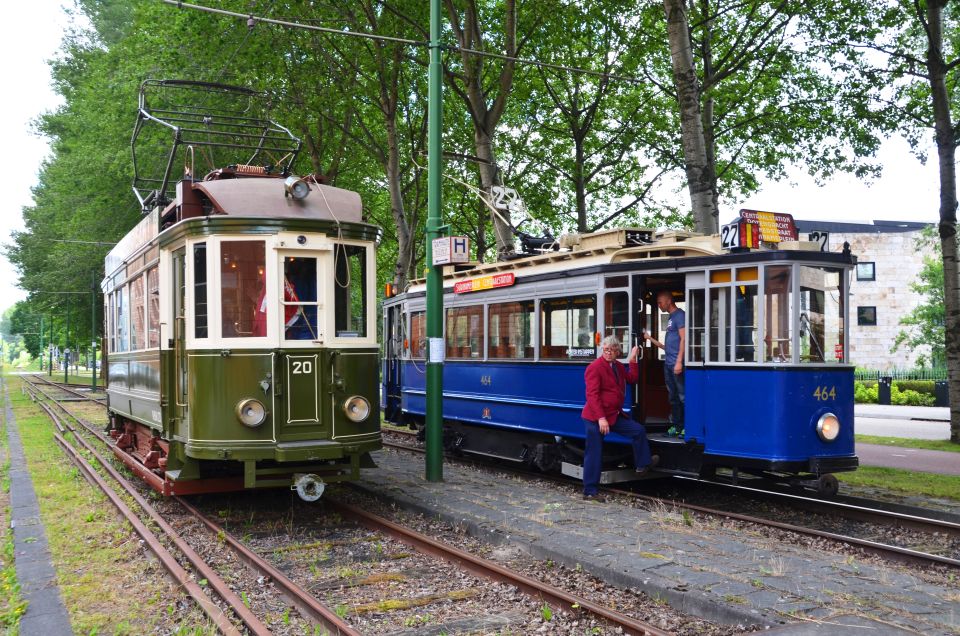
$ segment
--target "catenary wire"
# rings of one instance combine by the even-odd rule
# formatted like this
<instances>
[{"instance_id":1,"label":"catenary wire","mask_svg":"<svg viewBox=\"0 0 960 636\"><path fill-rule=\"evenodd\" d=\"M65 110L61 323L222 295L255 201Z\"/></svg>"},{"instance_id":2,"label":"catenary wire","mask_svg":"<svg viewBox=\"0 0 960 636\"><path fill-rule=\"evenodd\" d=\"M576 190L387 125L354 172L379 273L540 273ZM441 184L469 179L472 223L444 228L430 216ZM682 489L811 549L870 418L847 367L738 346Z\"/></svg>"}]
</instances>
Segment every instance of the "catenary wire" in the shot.
<instances>
[{"instance_id":1,"label":"catenary wire","mask_svg":"<svg viewBox=\"0 0 960 636\"><path fill-rule=\"evenodd\" d=\"M231 17L253 20L288 28L316 31L330 34L396 43L425 48L430 48L430 43L425 41L356 32L263 17L188 3L177 0L163 0L164 3L183 9L191 9ZM474 49L442 45L442 49L453 52L458 52L532 66L575 73L635 84L646 84L647 80L636 77L617 75L575 67L538 61L532 59L487 52Z\"/></svg>"}]
</instances>

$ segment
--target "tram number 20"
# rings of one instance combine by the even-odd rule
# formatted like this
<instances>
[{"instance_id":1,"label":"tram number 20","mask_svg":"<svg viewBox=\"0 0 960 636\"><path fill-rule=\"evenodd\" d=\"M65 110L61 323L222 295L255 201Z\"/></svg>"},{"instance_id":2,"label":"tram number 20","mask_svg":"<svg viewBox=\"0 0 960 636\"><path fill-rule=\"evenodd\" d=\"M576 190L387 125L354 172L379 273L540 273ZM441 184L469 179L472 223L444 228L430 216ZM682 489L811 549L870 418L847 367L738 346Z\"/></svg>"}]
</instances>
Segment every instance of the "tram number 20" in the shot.
<instances>
[{"instance_id":1,"label":"tram number 20","mask_svg":"<svg viewBox=\"0 0 960 636\"><path fill-rule=\"evenodd\" d=\"M836 399L836 391L835 386L818 386L812 396L819 401L827 401Z\"/></svg>"},{"instance_id":2,"label":"tram number 20","mask_svg":"<svg viewBox=\"0 0 960 636\"><path fill-rule=\"evenodd\" d=\"M302 361L292 361L292 374L312 374L312 360L304 360Z\"/></svg>"}]
</instances>

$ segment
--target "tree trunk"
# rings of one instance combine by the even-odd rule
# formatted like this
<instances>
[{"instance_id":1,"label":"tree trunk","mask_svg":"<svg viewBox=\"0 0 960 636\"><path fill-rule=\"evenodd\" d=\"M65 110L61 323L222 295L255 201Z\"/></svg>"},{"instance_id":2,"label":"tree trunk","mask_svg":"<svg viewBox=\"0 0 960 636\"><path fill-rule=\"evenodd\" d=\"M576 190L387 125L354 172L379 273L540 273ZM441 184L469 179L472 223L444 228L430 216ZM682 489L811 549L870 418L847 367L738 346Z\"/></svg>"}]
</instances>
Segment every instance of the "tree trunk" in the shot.
<instances>
[{"instance_id":1,"label":"tree trunk","mask_svg":"<svg viewBox=\"0 0 960 636\"><path fill-rule=\"evenodd\" d=\"M585 160L584 151L584 139L576 135L574 139L575 147L575 163L573 172L576 197L577 231L583 233L588 231L587 223L586 200Z\"/></svg>"},{"instance_id":2,"label":"tree trunk","mask_svg":"<svg viewBox=\"0 0 960 636\"><path fill-rule=\"evenodd\" d=\"M393 282L400 290L404 290L409 279L413 258L414 245L411 228L407 218L401 186L401 180L399 150L395 118L387 116L385 122L388 144L385 170L390 200L392 217L396 227L397 243L397 259L394 270Z\"/></svg>"},{"instance_id":3,"label":"tree trunk","mask_svg":"<svg viewBox=\"0 0 960 636\"><path fill-rule=\"evenodd\" d=\"M934 116L935 135L939 164L940 188L940 218L939 229L944 267L945 344L950 400L951 442L960 443L960 273L958 269L957 218L956 168L955 164L956 144L951 117L949 93L946 84L947 67L942 53L943 35L942 12L947 0L929 0L926 8L928 28L927 66Z\"/></svg>"},{"instance_id":4,"label":"tree trunk","mask_svg":"<svg viewBox=\"0 0 960 636\"><path fill-rule=\"evenodd\" d=\"M701 116L699 84L693 62L692 49L685 5L683 0L664 0L672 62L672 71L681 117L681 126L684 160L695 230L709 235L718 231L718 212L715 202L716 196L714 182L707 155L707 149Z\"/></svg>"},{"instance_id":5,"label":"tree trunk","mask_svg":"<svg viewBox=\"0 0 960 636\"><path fill-rule=\"evenodd\" d=\"M499 172L493 147L492 132L478 126L475 130L475 145L477 157L482 160L479 165L482 195L488 203L487 210L492 210L493 200L491 193L492 187L503 184ZM490 213L493 226L498 260L502 260L514 253L514 247L512 229L512 221L510 211L505 209Z\"/></svg>"}]
</instances>

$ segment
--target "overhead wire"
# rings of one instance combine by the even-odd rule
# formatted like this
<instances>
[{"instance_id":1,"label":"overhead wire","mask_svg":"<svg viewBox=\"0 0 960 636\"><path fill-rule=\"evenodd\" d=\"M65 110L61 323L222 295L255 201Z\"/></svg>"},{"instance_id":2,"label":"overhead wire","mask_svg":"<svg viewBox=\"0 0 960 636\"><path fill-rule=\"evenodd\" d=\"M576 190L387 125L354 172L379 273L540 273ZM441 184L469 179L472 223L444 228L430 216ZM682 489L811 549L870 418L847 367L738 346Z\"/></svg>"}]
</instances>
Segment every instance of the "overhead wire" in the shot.
<instances>
[{"instance_id":1,"label":"overhead wire","mask_svg":"<svg viewBox=\"0 0 960 636\"><path fill-rule=\"evenodd\" d=\"M430 48L430 42L426 41L351 31L257 16L251 13L247 14L183 2L179 0L163 0L164 3L181 8L191 9L214 14L256 21L288 28L307 30L342 36L389 42L424 48ZM543 68L563 71L635 84L645 84L649 81L643 78L611 74L593 70L546 62L533 59L488 52L458 46L441 45L441 49L452 52L456 52Z\"/></svg>"}]
</instances>

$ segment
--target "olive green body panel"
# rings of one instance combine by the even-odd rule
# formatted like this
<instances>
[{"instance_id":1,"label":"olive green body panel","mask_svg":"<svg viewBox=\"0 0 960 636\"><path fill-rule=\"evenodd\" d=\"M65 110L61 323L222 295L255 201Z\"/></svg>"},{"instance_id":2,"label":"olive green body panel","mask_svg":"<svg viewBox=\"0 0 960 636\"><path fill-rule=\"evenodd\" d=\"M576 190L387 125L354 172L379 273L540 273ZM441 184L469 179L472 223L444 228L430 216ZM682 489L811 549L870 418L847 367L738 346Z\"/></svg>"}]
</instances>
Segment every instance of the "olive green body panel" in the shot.
<instances>
[{"instance_id":1,"label":"olive green body panel","mask_svg":"<svg viewBox=\"0 0 960 636\"><path fill-rule=\"evenodd\" d=\"M107 374L108 387L107 392L110 409L130 419L141 423L159 431L163 429L164 415L161 406L161 359L159 349L129 353L112 353L109 358Z\"/></svg>"}]
</instances>

